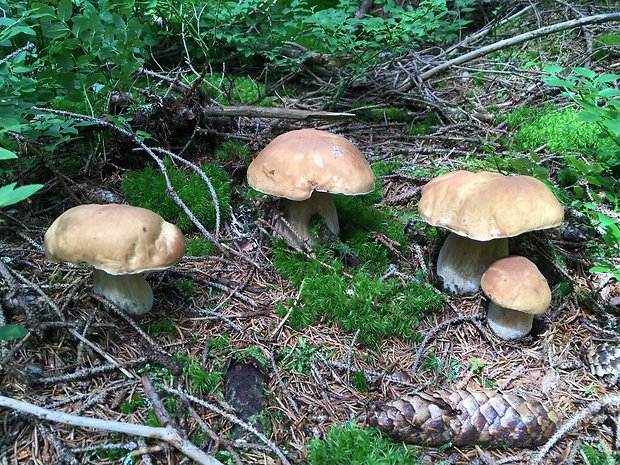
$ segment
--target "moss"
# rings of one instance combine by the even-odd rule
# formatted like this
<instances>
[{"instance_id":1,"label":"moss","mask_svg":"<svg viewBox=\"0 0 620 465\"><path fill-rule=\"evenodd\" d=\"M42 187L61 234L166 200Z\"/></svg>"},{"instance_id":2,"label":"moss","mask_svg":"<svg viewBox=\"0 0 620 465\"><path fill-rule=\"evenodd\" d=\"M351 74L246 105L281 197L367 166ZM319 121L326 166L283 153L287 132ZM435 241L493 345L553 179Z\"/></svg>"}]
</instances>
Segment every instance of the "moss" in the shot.
<instances>
[{"instance_id":1,"label":"moss","mask_svg":"<svg viewBox=\"0 0 620 465\"><path fill-rule=\"evenodd\" d=\"M412 123L411 125L406 128L406 132L412 135L427 135L432 134L433 128L441 123L437 114L433 113L420 121Z\"/></svg>"},{"instance_id":2,"label":"moss","mask_svg":"<svg viewBox=\"0 0 620 465\"><path fill-rule=\"evenodd\" d=\"M311 441L308 445L308 461L310 465L321 465L325 464L336 465L399 465L404 464L417 465L418 452L414 449L395 442L374 428L363 429L353 423L345 423L340 425L332 425L324 439Z\"/></svg>"},{"instance_id":3,"label":"moss","mask_svg":"<svg viewBox=\"0 0 620 465\"><path fill-rule=\"evenodd\" d=\"M204 237L199 237L197 238L188 240L186 244L187 249L185 254L188 256L203 256L212 255L215 250L215 245Z\"/></svg>"},{"instance_id":4,"label":"moss","mask_svg":"<svg viewBox=\"0 0 620 465\"><path fill-rule=\"evenodd\" d=\"M157 213L167 221L174 223L185 233L191 231L194 227L190 219L174 201L166 194L166 183L163 174L157 169L149 166L142 170L125 172L121 188L131 205L147 208ZM202 224L208 229L213 229L215 225L215 207L209 190L203 179L196 173L183 168L175 168L170 161L165 161L171 183L178 195ZM205 162L202 168L213 184L219 201L222 220L228 218L230 201L231 181L227 173L219 167Z\"/></svg>"},{"instance_id":5,"label":"moss","mask_svg":"<svg viewBox=\"0 0 620 465\"><path fill-rule=\"evenodd\" d=\"M221 73L216 73L208 75L205 79L218 89L223 89L224 95L222 94L209 85L206 89L207 94L216 101L223 104L252 104L257 106L272 107L275 105L273 101L266 97L261 98L265 93L265 85L247 76L238 76L224 75Z\"/></svg>"},{"instance_id":6,"label":"moss","mask_svg":"<svg viewBox=\"0 0 620 465\"><path fill-rule=\"evenodd\" d=\"M248 145L239 143L234 141L224 141L216 151L215 156L218 160L224 163L227 163L239 160L246 166L251 162L252 158Z\"/></svg>"},{"instance_id":7,"label":"moss","mask_svg":"<svg viewBox=\"0 0 620 465\"><path fill-rule=\"evenodd\" d=\"M359 119L363 121L380 123L383 122L408 122L412 120L412 117L403 109L395 107L378 107L364 103L366 102L356 102L351 107Z\"/></svg>"}]
</instances>

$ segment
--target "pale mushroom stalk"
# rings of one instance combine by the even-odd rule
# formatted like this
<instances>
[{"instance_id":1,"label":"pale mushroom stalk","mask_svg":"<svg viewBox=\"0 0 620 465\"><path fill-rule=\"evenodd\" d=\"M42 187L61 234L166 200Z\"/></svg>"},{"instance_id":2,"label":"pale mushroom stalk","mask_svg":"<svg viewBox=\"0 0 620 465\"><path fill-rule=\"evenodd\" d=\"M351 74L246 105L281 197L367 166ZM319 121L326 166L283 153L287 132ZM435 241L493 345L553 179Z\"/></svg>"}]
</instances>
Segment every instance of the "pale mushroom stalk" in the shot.
<instances>
[{"instance_id":1,"label":"pale mushroom stalk","mask_svg":"<svg viewBox=\"0 0 620 465\"><path fill-rule=\"evenodd\" d=\"M307 244L312 245L316 243L316 240L311 233L311 218L316 215L324 219L326 224L329 229L335 236L339 235L339 225L337 212L332 194L314 191L308 199L301 201L294 201L287 199L282 199L281 204L285 212L284 218L290 227L282 221L277 221L274 228L287 239L290 243L297 243L299 237L305 240ZM294 228L294 232L290 232L290 228Z\"/></svg>"},{"instance_id":2,"label":"pale mushroom stalk","mask_svg":"<svg viewBox=\"0 0 620 465\"><path fill-rule=\"evenodd\" d=\"M451 232L446 239L439 253L437 264L437 273L443 280L443 286L452 292L463 295L476 293L479 288L481 277L490 265L496 260L508 255L508 240L504 238L485 241L477 241Z\"/></svg>"},{"instance_id":3,"label":"pale mushroom stalk","mask_svg":"<svg viewBox=\"0 0 620 465\"><path fill-rule=\"evenodd\" d=\"M93 292L106 298L129 314L136 315L142 315L150 311L154 302L152 289L145 279L143 273L133 274L125 274L113 275L101 270L95 269L93 272Z\"/></svg>"},{"instance_id":4,"label":"pale mushroom stalk","mask_svg":"<svg viewBox=\"0 0 620 465\"><path fill-rule=\"evenodd\" d=\"M489 327L493 330L495 334L504 340L510 340L519 338L528 334L532 330L534 314L529 314L503 307L493 302L489 302L487 317Z\"/></svg>"}]
</instances>

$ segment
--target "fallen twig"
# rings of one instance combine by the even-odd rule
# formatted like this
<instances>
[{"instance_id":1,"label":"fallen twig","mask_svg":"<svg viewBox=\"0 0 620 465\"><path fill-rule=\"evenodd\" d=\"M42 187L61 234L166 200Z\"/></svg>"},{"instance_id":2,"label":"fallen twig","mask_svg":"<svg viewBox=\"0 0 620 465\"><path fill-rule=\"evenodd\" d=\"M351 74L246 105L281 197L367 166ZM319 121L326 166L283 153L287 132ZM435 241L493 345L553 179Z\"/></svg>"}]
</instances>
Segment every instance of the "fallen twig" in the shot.
<instances>
[{"instance_id":1,"label":"fallen twig","mask_svg":"<svg viewBox=\"0 0 620 465\"><path fill-rule=\"evenodd\" d=\"M43 408L32 404L0 395L0 406L32 415L40 419L74 426L91 428L162 440L175 448L188 457L202 465L223 465L220 461L205 453L193 444L180 436L178 432L170 428L154 427L115 421L97 419L73 415Z\"/></svg>"}]
</instances>

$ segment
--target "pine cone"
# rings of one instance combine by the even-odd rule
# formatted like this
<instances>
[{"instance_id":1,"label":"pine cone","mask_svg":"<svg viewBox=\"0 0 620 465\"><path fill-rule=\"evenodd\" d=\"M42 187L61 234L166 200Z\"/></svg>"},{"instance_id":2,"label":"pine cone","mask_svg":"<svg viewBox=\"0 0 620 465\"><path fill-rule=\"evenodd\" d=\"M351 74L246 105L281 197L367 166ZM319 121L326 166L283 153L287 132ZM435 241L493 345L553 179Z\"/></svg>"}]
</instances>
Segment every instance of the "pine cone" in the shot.
<instances>
[{"instance_id":1,"label":"pine cone","mask_svg":"<svg viewBox=\"0 0 620 465\"><path fill-rule=\"evenodd\" d=\"M598 343L592 343L586 350L583 358L591 373L602 378L608 375L614 376L620 369L620 344L616 341L606 341Z\"/></svg>"},{"instance_id":2,"label":"pine cone","mask_svg":"<svg viewBox=\"0 0 620 465\"><path fill-rule=\"evenodd\" d=\"M455 446L473 446L477 444L492 446L521 447L532 447L543 443L557 430L560 420L559 414L545 406L537 400L509 394L503 394L490 390L481 390L473 392L459 390L451 392L439 391L432 394L419 393L388 402L377 402L370 406L367 416L367 423L406 443L439 446L450 442Z\"/></svg>"}]
</instances>

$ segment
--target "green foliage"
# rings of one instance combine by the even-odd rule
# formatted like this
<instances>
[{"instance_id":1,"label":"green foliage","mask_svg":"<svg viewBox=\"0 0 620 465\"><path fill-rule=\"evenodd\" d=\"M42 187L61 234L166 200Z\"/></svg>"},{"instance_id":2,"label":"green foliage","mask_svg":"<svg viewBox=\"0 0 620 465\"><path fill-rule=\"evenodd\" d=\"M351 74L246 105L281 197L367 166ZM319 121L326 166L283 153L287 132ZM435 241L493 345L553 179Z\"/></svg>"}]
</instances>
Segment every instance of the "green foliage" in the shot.
<instances>
[{"instance_id":1,"label":"green foliage","mask_svg":"<svg viewBox=\"0 0 620 465\"><path fill-rule=\"evenodd\" d=\"M193 225L189 218L173 200L166 194L166 183L163 174L158 169L148 166L142 170L136 171L128 171L124 174L121 188L131 205L138 206L152 210L168 221L177 225L184 232L192 231ZM170 180L176 192L196 217L207 228L212 230L215 226L215 209L210 191L202 178L196 173L183 168L175 168L170 160L165 161ZM203 171L213 184L219 201L222 220L229 216L231 180L226 172L217 166L206 162L202 166Z\"/></svg>"},{"instance_id":2,"label":"green foliage","mask_svg":"<svg viewBox=\"0 0 620 465\"><path fill-rule=\"evenodd\" d=\"M413 449L397 443L373 428L362 429L353 423L346 423L339 425L332 425L324 439L311 441L308 445L308 461L310 465L321 465L325 464L336 465L400 465L404 464L413 465L417 464L418 453Z\"/></svg>"},{"instance_id":3,"label":"green foliage","mask_svg":"<svg viewBox=\"0 0 620 465\"><path fill-rule=\"evenodd\" d=\"M428 135L433 133L434 127L438 126L441 122L438 117L436 113L432 113L421 121L411 123L406 130L409 133L413 135Z\"/></svg>"},{"instance_id":4,"label":"green foliage","mask_svg":"<svg viewBox=\"0 0 620 465\"><path fill-rule=\"evenodd\" d=\"M0 186L0 208L1 208L15 204L31 196L44 186L40 184L34 184L17 187L15 187L17 183L12 183L5 186ZM18 158L16 154L6 149L0 147L0 160L14 159Z\"/></svg>"},{"instance_id":5,"label":"green foliage","mask_svg":"<svg viewBox=\"0 0 620 465\"><path fill-rule=\"evenodd\" d=\"M582 453L588 461L589 465L618 465L620 462L620 455L616 452L610 451L611 455L600 445L594 447L588 444L583 444L581 448Z\"/></svg>"},{"instance_id":6,"label":"green foliage","mask_svg":"<svg viewBox=\"0 0 620 465\"><path fill-rule=\"evenodd\" d=\"M7 341L21 338L28 334L28 330L18 325L11 324L7 325L0 325L0 341Z\"/></svg>"},{"instance_id":7,"label":"green foliage","mask_svg":"<svg viewBox=\"0 0 620 465\"><path fill-rule=\"evenodd\" d=\"M395 107L385 107L374 105L368 105L363 102L357 102L352 105L352 109L360 120L364 121L380 123L385 122L408 122L412 120L405 110Z\"/></svg>"},{"instance_id":8,"label":"green foliage","mask_svg":"<svg viewBox=\"0 0 620 465\"><path fill-rule=\"evenodd\" d=\"M173 320L165 318L160 320L149 323L145 328L147 333L152 336L157 336L163 334L169 334L173 339L177 326Z\"/></svg>"},{"instance_id":9,"label":"green foliage","mask_svg":"<svg viewBox=\"0 0 620 465\"><path fill-rule=\"evenodd\" d=\"M256 360L259 364L266 368L268 364L267 360L262 350L257 346L253 345L242 349L236 349L231 351L231 357L239 361L244 361L248 359L252 359Z\"/></svg>"},{"instance_id":10,"label":"green foliage","mask_svg":"<svg viewBox=\"0 0 620 465\"><path fill-rule=\"evenodd\" d=\"M122 401L119 407L120 411L124 414L128 415L133 413L137 411L138 409L143 408L147 405L145 400L140 397L132 396L131 398L122 400Z\"/></svg>"},{"instance_id":11,"label":"green foliage","mask_svg":"<svg viewBox=\"0 0 620 465\"><path fill-rule=\"evenodd\" d=\"M357 390L361 392L368 392L370 389L368 381L365 376L364 372L359 371L355 371L353 375L353 379L351 381L352 386Z\"/></svg>"},{"instance_id":12,"label":"green foliage","mask_svg":"<svg viewBox=\"0 0 620 465\"><path fill-rule=\"evenodd\" d=\"M183 373L187 378L192 389L196 394L203 395L209 395L219 387L223 380L222 376L223 374L221 370L210 371L206 370L196 359L189 357L182 357L183 365Z\"/></svg>"},{"instance_id":13,"label":"green foliage","mask_svg":"<svg viewBox=\"0 0 620 465\"><path fill-rule=\"evenodd\" d=\"M287 347L282 350L283 359L282 360L282 364L288 371L299 374L304 374L309 372L309 363L315 358L318 351L317 347L308 345L307 340L303 338L298 338L296 345L292 348Z\"/></svg>"}]
</instances>

